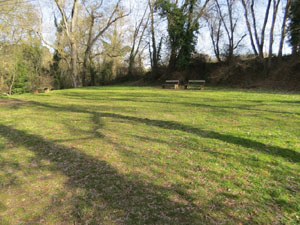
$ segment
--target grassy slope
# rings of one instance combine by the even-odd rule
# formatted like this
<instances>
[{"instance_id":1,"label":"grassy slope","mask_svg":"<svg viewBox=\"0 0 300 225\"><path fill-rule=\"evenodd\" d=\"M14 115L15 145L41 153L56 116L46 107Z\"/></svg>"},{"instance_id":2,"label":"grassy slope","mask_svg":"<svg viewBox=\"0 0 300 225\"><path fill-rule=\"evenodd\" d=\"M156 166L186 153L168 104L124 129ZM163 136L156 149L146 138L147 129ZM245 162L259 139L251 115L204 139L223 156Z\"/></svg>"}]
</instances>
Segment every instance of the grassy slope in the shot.
<instances>
[{"instance_id":1,"label":"grassy slope","mask_svg":"<svg viewBox=\"0 0 300 225\"><path fill-rule=\"evenodd\" d=\"M282 94L219 89L208 89L204 91L179 91L150 88L124 87L104 87L56 91L49 94L31 95L23 95L13 99L0 99L0 224L161 224L274 224L279 223L296 224L300 221L300 96L295 94Z\"/></svg>"}]
</instances>

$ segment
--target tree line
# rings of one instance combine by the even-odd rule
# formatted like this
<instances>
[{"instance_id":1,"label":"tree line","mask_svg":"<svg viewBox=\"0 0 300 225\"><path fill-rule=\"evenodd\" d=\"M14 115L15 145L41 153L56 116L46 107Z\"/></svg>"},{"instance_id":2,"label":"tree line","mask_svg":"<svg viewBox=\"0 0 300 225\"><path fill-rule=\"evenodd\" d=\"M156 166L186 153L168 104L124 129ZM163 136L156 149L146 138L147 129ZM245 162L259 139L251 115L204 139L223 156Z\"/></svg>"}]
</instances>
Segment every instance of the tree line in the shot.
<instances>
[{"instance_id":1,"label":"tree line","mask_svg":"<svg viewBox=\"0 0 300 225\"><path fill-rule=\"evenodd\" d=\"M283 49L286 41L290 47L293 55L299 55L300 49L300 0L269 0L265 1L253 0L145 0L141 1L117 0L110 1L100 0L53 0L49 1L35 0L0 0L0 93L14 94L28 92L44 87L65 88L105 84L116 79L134 77L145 73L154 79L188 69L194 58L205 57L197 51L200 45L211 46L214 60L218 62L234 63L234 59L242 53L262 61L266 72L272 67L272 58L276 55L280 60L283 56ZM52 42L45 34L43 8L53 9L53 15ZM199 41L200 35L209 37L204 44ZM250 47L250 52L242 52L246 45Z\"/></svg>"}]
</instances>

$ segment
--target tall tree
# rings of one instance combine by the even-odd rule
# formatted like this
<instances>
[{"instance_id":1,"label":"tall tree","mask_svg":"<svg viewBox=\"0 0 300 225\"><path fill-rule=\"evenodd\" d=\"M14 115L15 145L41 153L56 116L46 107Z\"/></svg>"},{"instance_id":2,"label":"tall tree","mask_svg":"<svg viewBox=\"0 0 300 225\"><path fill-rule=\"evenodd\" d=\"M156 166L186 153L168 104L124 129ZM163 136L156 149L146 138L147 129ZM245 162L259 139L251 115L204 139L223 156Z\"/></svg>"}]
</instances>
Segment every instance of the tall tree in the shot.
<instances>
[{"instance_id":1,"label":"tall tree","mask_svg":"<svg viewBox=\"0 0 300 225\"><path fill-rule=\"evenodd\" d=\"M268 64L268 69L270 69L272 60L273 49L274 35L274 31L277 15L278 9L280 2L280 0L272 0L273 10L271 26L270 31L269 45Z\"/></svg>"},{"instance_id":2,"label":"tall tree","mask_svg":"<svg viewBox=\"0 0 300 225\"><path fill-rule=\"evenodd\" d=\"M209 0L205 0L203 4L201 4L201 1L191 0L185 0L181 6L178 1L160 0L157 3L157 8L160 12L160 15L167 18L169 39L170 51L169 72L180 69L183 69L188 66L195 48L197 40L197 34L199 27L199 19L203 15Z\"/></svg>"},{"instance_id":3,"label":"tall tree","mask_svg":"<svg viewBox=\"0 0 300 225\"><path fill-rule=\"evenodd\" d=\"M108 70L107 65L109 65L111 71L109 72L111 75L110 79L114 79L117 78L118 73L118 69L122 67L123 66L123 62L122 62L126 54L127 56L130 51L131 51L131 47L129 46L125 46L122 39L122 33L118 27L116 23L115 22L114 30L110 33L106 35L108 40L102 40L103 47L103 51L102 53L104 68L105 66Z\"/></svg>"},{"instance_id":4,"label":"tall tree","mask_svg":"<svg viewBox=\"0 0 300 225\"><path fill-rule=\"evenodd\" d=\"M93 47L99 39L109 28L113 24L120 19L124 17L128 16L128 14L123 12L121 5L121 0L118 0L115 5L112 6L112 11L107 15L109 15L104 23L105 24L101 24L101 20L103 20L104 12L102 8L103 1L95 2L85 1L84 5L88 14L88 32L85 50L84 53L83 66L82 83L84 87L86 84L86 78L89 70L88 66L88 62L91 58L92 51ZM95 86L95 80L93 76L90 83Z\"/></svg>"},{"instance_id":5,"label":"tall tree","mask_svg":"<svg viewBox=\"0 0 300 225\"><path fill-rule=\"evenodd\" d=\"M147 5L144 10L143 14L140 20L136 23L133 33L131 50L130 52L129 59L128 74L129 76L133 75L133 70L135 59L138 54L139 53L141 44L144 37L145 32L149 23L151 13L148 13L149 5Z\"/></svg>"},{"instance_id":6,"label":"tall tree","mask_svg":"<svg viewBox=\"0 0 300 225\"><path fill-rule=\"evenodd\" d=\"M2 0L0 3L0 76L0 90L9 94L17 93L21 93L32 90L33 86L37 86L40 78L43 58L43 48L36 34L33 30L37 28L39 19L37 11L32 3L24 0L12 0L8 1Z\"/></svg>"},{"instance_id":7,"label":"tall tree","mask_svg":"<svg viewBox=\"0 0 300 225\"><path fill-rule=\"evenodd\" d=\"M152 42L150 46L149 44L150 54L150 59L151 63L152 73L156 75L158 71L158 67L159 53L157 47L155 29L155 21L154 14L155 0L148 0L149 10L150 8L150 14L151 24L150 28L151 42ZM152 52L151 49L151 45L152 47Z\"/></svg>"},{"instance_id":8,"label":"tall tree","mask_svg":"<svg viewBox=\"0 0 300 225\"><path fill-rule=\"evenodd\" d=\"M292 4L290 13L289 18L290 22L289 29L289 42L292 47L293 53L295 54L300 52L300 0L292 0Z\"/></svg>"},{"instance_id":9,"label":"tall tree","mask_svg":"<svg viewBox=\"0 0 300 225\"><path fill-rule=\"evenodd\" d=\"M227 36L228 44L226 55L229 62L232 60L234 54L234 50L237 49L242 40L246 37L246 34L242 35L238 40L239 41L235 41L236 31L238 21L238 17L234 17L234 8L236 1L237 0L226 0L225 6L226 10L222 10L222 8L219 2L219 0L215 0L215 1L218 11L219 16L225 30L226 36ZM224 13L222 12L225 11Z\"/></svg>"},{"instance_id":10,"label":"tall tree","mask_svg":"<svg viewBox=\"0 0 300 225\"><path fill-rule=\"evenodd\" d=\"M76 37L77 18L78 14L78 0L74 0L71 2L73 2L70 14L68 16L64 7L64 1L59 0L55 0L56 5L59 10L63 23L63 29L69 41L71 51L70 55L71 59L71 73L73 84L75 88L77 87L79 83L77 63L77 47L78 41Z\"/></svg>"},{"instance_id":11,"label":"tall tree","mask_svg":"<svg viewBox=\"0 0 300 225\"><path fill-rule=\"evenodd\" d=\"M223 33L221 29L222 25L222 20L219 15L217 7L212 7L212 8L209 13L205 17L208 27L210 34L210 38L212 43L213 49L216 59L220 62L222 61L221 57L220 42L223 35Z\"/></svg>"},{"instance_id":12,"label":"tall tree","mask_svg":"<svg viewBox=\"0 0 300 225\"><path fill-rule=\"evenodd\" d=\"M272 1L273 0L267 0L263 22L261 30L259 36L259 30L257 26L257 17L255 13L255 6L256 0L241 0L244 10L244 14L251 42L251 45L255 54L259 56L260 58L264 58L264 50L265 36L268 20L270 13L270 9Z\"/></svg>"},{"instance_id":13,"label":"tall tree","mask_svg":"<svg viewBox=\"0 0 300 225\"><path fill-rule=\"evenodd\" d=\"M281 58L282 57L282 53L284 42L286 37L287 29L287 20L288 18L291 5L291 0L286 0L286 2L284 10L284 15L281 28L280 43L278 52L278 56Z\"/></svg>"}]
</instances>

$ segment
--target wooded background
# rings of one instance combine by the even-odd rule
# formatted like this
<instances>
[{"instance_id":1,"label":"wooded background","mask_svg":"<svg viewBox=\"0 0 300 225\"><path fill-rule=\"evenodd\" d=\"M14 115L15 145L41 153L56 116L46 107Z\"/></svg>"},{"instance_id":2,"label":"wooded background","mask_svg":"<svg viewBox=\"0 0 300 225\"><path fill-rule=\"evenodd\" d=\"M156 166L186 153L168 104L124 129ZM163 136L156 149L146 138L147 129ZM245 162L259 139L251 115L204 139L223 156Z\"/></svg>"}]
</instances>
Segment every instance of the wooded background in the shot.
<instances>
[{"instance_id":1,"label":"wooded background","mask_svg":"<svg viewBox=\"0 0 300 225\"><path fill-rule=\"evenodd\" d=\"M171 78L184 82L189 79L205 79L212 84L233 85L244 87L265 87L291 89L299 89L300 79L300 0L268 0L264 1L252 0L145 0L141 1L119 0L108 1L102 0L0 0L0 93L12 94L29 92L47 87L57 89L85 86L93 86L138 79L138 84L155 84Z\"/></svg>"}]
</instances>

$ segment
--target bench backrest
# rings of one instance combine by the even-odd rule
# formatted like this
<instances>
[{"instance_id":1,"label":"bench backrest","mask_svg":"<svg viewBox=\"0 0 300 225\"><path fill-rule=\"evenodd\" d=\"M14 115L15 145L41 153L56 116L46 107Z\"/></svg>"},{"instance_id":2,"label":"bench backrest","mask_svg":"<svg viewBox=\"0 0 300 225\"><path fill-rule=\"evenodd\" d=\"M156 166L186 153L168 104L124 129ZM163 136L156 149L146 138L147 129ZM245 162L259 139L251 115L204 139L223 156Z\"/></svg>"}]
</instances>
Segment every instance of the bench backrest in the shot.
<instances>
[{"instance_id":1,"label":"bench backrest","mask_svg":"<svg viewBox=\"0 0 300 225\"><path fill-rule=\"evenodd\" d=\"M166 80L166 83L179 83L179 80Z\"/></svg>"},{"instance_id":2,"label":"bench backrest","mask_svg":"<svg viewBox=\"0 0 300 225\"><path fill-rule=\"evenodd\" d=\"M189 80L189 82L200 82L205 83L207 81L203 80Z\"/></svg>"}]
</instances>

